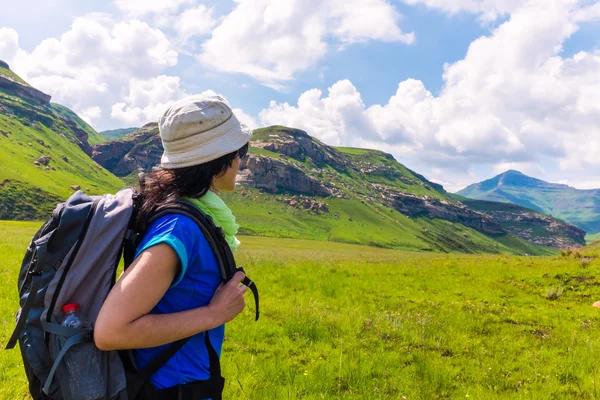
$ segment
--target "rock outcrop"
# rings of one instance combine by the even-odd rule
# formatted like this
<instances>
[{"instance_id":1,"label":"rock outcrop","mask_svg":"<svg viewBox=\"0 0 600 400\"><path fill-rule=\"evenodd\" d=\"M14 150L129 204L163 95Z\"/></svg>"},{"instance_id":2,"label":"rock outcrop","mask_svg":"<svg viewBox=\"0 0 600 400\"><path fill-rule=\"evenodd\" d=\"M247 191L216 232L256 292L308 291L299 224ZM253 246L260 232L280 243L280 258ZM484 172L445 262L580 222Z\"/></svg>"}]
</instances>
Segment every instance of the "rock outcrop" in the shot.
<instances>
[{"instance_id":1,"label":"rock outcrop","mask_svg":"<svg viewBox=\"0 0 600 400\"><path fill-rule=\"evenodd\" d=\"M514 204L494 202L479 200L464 199L460 201L471 209L487 214L502 226L506 231L531 243L560 249L565 248L580 247L585 245L585 238L586 232L575 226L558 219L552 217Z\"/></svg>"},{"instance_id":2,"label":"rock outcrop","mask_svg":"<svg viewBox=\"0 0 600 400\"><path fill-rule=\"evenodd\" d=\"M486 211L486 213L496 220L503 226L505 230L514 235L536 244L561 249L585 246L586 242L585 240L586 232L574 226L546 215L534 212L526 212Z\"/></svg>"},{"instance_id":3,"label":"rock outcrop","mask_svg":"<svg viewBox=\"0 0 600 400\"><path fill-rule=\"evenodd\" d=\"M317 180L307 175L301 170L293 166L279 160L267 157L253 155L249 155L242 163L240 167L239 182L257 188L262 189L270 193L296 193L327 197L332 195L332 191Z\"/></svg>"},{"instance_id":4,"label":"rock outcrop","mask_svg":"<svg viewBox=\"0 0 600 400\"><path fill-rule=\"evenodd\" d=\"M401 213L412 218L425 217L432 219L435 218L458 223L489 235L497 235L506 234L506 230L503 229L501 225L488 215L477 212L459 203L435 198L427 198L400 192L379 185L383 202Z\"/></svg>"},{"instance_id":5,"label":"rock outcrop","mask_svg":"<svg viewBox=\"0 0 600 400\"><path fill-rule=\"evenodd\" d=\"M160 159L163 153L163 149L158 130L158 125L155 123L149 123L138 130L126 136L120 140L113 141L93 146L92 158L101 165L119 177L127 176L135 172L146 172L160 164Z\"/></svg>"},{"instance_id":6,"label":"rock outcrop","mask_svg":"<svg viewBox=\"0 0 600 400\"><path fill-rule=\"evenodd\" d=\"M9 77L0 74L0 88L10 90L21 96L35 101L41 105L48 105L52 97L30 86L17 81ZM10 70L9 65L5 62L0 60L0 67Z\"/></svg>"},{"instance_id":7,"label":"rock outcrop","mask_svg":"<svg viewBox=\"0 0 600 400\"><path fill-rule=\"evenodd\" d=\"M308 158L318 167L322 167L328 165L339 170L345 170L348 166L348 161L332 148L315 140L304 131L290 128L280 127L276 135L272 135L267 141L258 140L253 142L253 146L284 155L303 162Z\"/></svg>"}]
</instances>

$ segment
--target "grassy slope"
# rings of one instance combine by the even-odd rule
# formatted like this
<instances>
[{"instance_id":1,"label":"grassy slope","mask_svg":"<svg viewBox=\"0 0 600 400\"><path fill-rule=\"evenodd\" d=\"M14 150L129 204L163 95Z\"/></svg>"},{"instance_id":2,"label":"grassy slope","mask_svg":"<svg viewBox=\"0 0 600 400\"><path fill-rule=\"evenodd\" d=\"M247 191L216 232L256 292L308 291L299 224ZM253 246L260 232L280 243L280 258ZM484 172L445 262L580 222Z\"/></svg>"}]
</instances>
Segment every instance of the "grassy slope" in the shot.
<instances>
[{"instance_id":1,"label":"grassy slope","mask_svg":"<svg viewBox=\"0 0 600 400\"><path fill-rule=\"evenodd\" d=\"M0 114L0 130L8 132L8 136L0 135L0 195L3 205L15 203L12 208L17 208L15 217L20 218L20 214L32 208L39 210L38 215L46 213L54 207L57 199L64 199L72 193L71 185L79 185L83 188L89 188L91 194L113 192L124 186L122 181L97 164L69 139L73 134L69 127L55 112L68 116L75 115L63 107L54 104L48 107L34 107L36 113L53 121L52 129L41 123L32 121L30 115L22 115L17 117ZM33 106L26 101L3 92L0 96L0 105L10 103L14 110ZM52 157L49 165L57 169L46 171L32 163L42 156ZM42 203L23 204L23 199L31 199L35 195ZM74 122L78 125L86 123L78 119ZM63 156L67 157L68 161L64 161ZM42 140L44 145L37 141Z\"/></svg>"},{"instance_id":2,"label":"grassy slope","mask_svg":"<svg viewBox=\"0 0 600 400\"><path fill-rule=\"evenodd\" d=\"M237 258L256 282L261 292L261 320L252 322L253 308L250 298L246 311L227 326L222 362L226 383L225 398L264 399L401 399L534 399L596 398L600 370L597 361L600 357L600 315L589 305L597 299L600 282L600 259L586 264L574 258L556 257L539 258L479 255L446 255L397 251L334 243L250 237L241 237L242 245ZM16 278L25 247L39 223L0 222L0 343L5 343L14 326L14 313L18 307ZM0 351L0 399L10 400L24 397L26 386L19 350Z\"/></svg>"},{"instance_id":3,"label":"grassy slope","mask_svg":"<svg viewBox=\"0 0 600 400\"><path fill-rule=\"evenodd\" d=\"M592 243L585 247L581 249L581 254L585 255L586 256L596 257L600 257L600 241L599 241Z\"/></svg>"},{"instance_id":4,"label":"grassy slope","mask_svg":"<svg viewBox=\"0 0 600 400\"><path fill-rule=\"evenodd\" d=\"M0 66L0 75L7 77L17 82L25 85L30 86L29 84L12 71L9 69Z\"/></svg>"},{"instance_id":5,"label":"grassy slope","mask_svg":"<svg viewBox=\"0 0 600 400\"><path fill-rule=\"evenodd\" d=\"M437 189L434 185L429 182L424 182L403 165L394 160L387 157L386 153L380 151L354 148L350 148L336 147L335 149L348 156L351 161L354 165L369 164L384 166L397 174L398 178L391 180L381 176L374 176L366 174L352 174L351 177L357 180L363 180L370 183L378 183L393 187L401 191L414 194L420 196L428 196L434 198L447 199L446 193Z\"/></svg>"},{"instance_id":6,"label":"grassy slope","mask_svg":"<svg viewBox=\"0 0 600 400\"><path fill-rule=\"evenodd\" d=\"M88 134L88 143L91 145L102 143L108 140L103 136L98 133L87 123L80 118L77 114L66 107L52 102L50 106L52 110L65 117L75 122L76 126Z\"/></svg>"},{"instance_id":7,"label":"grassy slope","mask_svg":"<svg viewBox=\"0 0 600 400\"><path fill-rule=\"evenodd\" d=\"M509 235L501 237L489 237L469 228L441 220L433 220L426 218L412 219L390 208L361 202L357 199L319 199L329 205L329 212L318 215L302 209L288 207L283 196L264 195L253 189L245 188L224 196L242 226L241 233L265 236L334 241L408 250L452 252L491 253L507 252L505 253L542 255L555 254L554 250L530 244L520 239ZM243 191L247 196L242 196Z\"/></svg>"}]
</instances>

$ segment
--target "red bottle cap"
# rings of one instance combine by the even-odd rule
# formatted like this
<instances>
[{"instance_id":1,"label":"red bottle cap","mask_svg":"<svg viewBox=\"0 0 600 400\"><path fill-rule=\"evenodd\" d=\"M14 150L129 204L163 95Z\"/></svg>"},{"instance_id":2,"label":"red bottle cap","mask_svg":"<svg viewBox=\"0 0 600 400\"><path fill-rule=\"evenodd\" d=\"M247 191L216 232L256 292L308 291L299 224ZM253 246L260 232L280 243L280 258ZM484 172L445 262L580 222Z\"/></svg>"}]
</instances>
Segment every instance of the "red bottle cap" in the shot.
<instances>
[{"instance_id":1,"label":"red bottle cap","mask_svg":"<svg viewBox=\"0 0 600 400\"><path fill-rule=\"evenodd\" d=\"M78 310L79 306L79 304L77 303L73 303L71 304L67 304L62 307L63 312L68 313L66 312L74 311Z\"/></svg>"}]
</instances>

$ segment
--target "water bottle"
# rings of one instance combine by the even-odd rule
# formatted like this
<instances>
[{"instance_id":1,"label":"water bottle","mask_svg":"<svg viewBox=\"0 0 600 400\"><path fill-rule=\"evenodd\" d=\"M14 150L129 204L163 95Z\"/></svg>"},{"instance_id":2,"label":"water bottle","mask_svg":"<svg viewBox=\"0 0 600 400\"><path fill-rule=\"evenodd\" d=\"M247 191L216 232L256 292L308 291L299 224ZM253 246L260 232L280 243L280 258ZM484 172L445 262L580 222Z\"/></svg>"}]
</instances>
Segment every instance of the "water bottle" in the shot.
<instances>
[{"instance_id":1,"label":"water bottle","mask_svg":"<svg viewBox=\"0 0 600 400\"><path fill-rule=\"evenodd\" d=\"M83 327L83 323L79 317L77 312L79 308L79 304L75 303L67 304L62 307L63 311L65 315L62 325L67 327L80 329Z\"/></svg>"},{"instance_id":2,"label":"water bottle","mask_svg":"<svg viewBox=\"0 0 600 400\"><path fill-rule=\"evenodd\" d=\"M99 350L91 342L78 344L69 349L63 359L66 367L68 379L61 386L64 399L81 400L92 400L104 398L106 391L106 386L101 369L101 363ZM64 305L62 309L65 315L62 325L70 328L81 329L89 326L89 323L83 321L84 317L78 313L79 305L75 303Z\"/></svg>"}]
</instances>

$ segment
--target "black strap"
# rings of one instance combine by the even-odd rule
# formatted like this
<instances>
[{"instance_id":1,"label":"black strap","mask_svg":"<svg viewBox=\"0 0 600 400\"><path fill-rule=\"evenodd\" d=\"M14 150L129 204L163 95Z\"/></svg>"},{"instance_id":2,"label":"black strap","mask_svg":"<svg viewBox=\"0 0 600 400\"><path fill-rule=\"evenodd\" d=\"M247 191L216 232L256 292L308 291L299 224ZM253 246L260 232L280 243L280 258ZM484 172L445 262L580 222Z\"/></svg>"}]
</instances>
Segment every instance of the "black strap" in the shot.
<instances>
[{"instance_id":1,"label":"black strap","mask_svg":"<svg viewBox=\"0 0 600 400\"><path fill-rule=\"evenodd\" d=\"M21 310L16 326L5 348L6 349L10 349L14 348L22 330L27 320L28 315L32 305L33 305L37 296L39 288L40 288L42 279L41 274L34 274L32 280L29 295L24 305Z\"/></svg>"},{"instance_id":2,"label":"black strap","mask_svg":"<svg viewBox=\"0 0 600 400\"><path fill-rule=\"evenodd\" d=\"M136 378L144 382L150 379L150 377L156 373L162 366L168 362L170 358L185 345L190 338L185 338L175 342L147 364L145 367L136 374Z\"/></svg>"},{"instance_id":3,"label":"black strap","mask_svg":"<svg viewBox=\"0 0 600 400\"><path fill-rule=\"evenodd\" d=\"M166 350L141 371L137 373L130 379L128 377L128 392L131 399L156 400L170 400L174 399L189 400L193 400L203 398L210 398L214 400L221 400L225 381L221 374L221 369L219 357L210 340L209 333L205 331L205 343L208 353L210 378L203 381L197 381L160 390L155 389L149 382L150 377L163 365L156 367L159 363L154 361L160 358L166 363L165 359L167 355L173 356L180 348L179 344L186 341L187 339L176 342ZM151 369L156 370L152 373Z\"/></svg>"},{"instance_id":4,"label":"black strap","mask_svg":"<svg viewBox=\"0 0 600 400\"><path fill-rule=\"evenodd\" d=\"M209 331L205 331L205 342L208 352L210 367L210 379L221 377L221 370L220 361L219 357L210 340Z\"/></svg>"},{"instance_id":5,"label":"black strap","mask_svg":"<svg viewBox=\"0 0 600 400\"><path fill-rule=\"evenodd\" d=\"M153 359L141 370L136 374L136 378L144 382L148 380L184 346L191 337L188 337L175 342ZM211 377L221 377L221 369L218 355L211 342L207 331L205 334L205 341L209 357Z\"/></svg>"},{"instance_id":6,"label":"black strap","mask_svg":"<svg viewBox=\"0 0 600 400\"><path fill-rule=\"evenodd\" d=\"M86 333L92 334L92 330L88 328L73 328L46 321L41 321L42 328L45 332L69 338L82 333Z\"/></svg>"},{"instance_id":7,"label":"black strap","mask_svg":"<svg viewBox=\"0 0 600 400\"><path fill-rule=\"evenodd\" d=\"M258 290L254 282L251 280L246 276L245 277L241 283L249 288L253 294L255 301L255 320L256 322L259 318L259 295ZM245 271L242 266L236 269L242 272L245 274Z\"/></svg>"}]
</instances>

